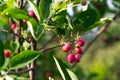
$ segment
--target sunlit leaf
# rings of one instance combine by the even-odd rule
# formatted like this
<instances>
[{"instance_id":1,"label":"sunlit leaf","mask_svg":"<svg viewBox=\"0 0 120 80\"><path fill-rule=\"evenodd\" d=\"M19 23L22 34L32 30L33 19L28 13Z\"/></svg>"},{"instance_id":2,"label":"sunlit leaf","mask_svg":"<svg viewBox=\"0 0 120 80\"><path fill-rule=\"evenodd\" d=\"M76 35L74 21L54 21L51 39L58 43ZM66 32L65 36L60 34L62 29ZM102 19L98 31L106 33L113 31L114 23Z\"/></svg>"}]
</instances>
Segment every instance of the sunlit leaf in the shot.
<instances>
[{"instance_id":1,"label":"sunlit leaf","mask_svg":"<svg viewBox=\"0 0 120 80\"><path fill-rule=\"evenodd\" d=\"M39 9L38 8L36 4L30 0L27 0L35 14L38 20L40 21Z\"/></svg>"},{"instance_id":2,"label":"sunlit leaf","mask_svg":"<svg viewBox=\"0 0 120 80\"><path fill-rule=\"evenodd\" d=\"M58 69L63 79L64 80L72 80L67 71L66 68L65 64L60 60L56 58L53 56L54 59Z\"/></svg>"},{"instance_id":3,"label":"sunlit leaf","mask_svg":"<svg viewBox=\"0 0 120 80\"><path fill-rule=\"evenodd\" d=\"M39 24L33 19L32 19L27 22L27 23L31 33L35 40L37 40L41 37L44 32L45 26L44 24Z\"/></svg>"},{"instance_id":4,"label":"sunlit leaf","mask_svg":"<svg viewBox=\"0 0 120 80\"><path fill-rule=\"evenodd\" d=\"M9 64L10 69L16 69L21 68L28 65L30 63L37 58L39 58L37 57L41 54L39 52L35 51L27 50L29 51L23 51L20 53L12 57L10 61L10 66Z\"/></svg>"}]
</instances>

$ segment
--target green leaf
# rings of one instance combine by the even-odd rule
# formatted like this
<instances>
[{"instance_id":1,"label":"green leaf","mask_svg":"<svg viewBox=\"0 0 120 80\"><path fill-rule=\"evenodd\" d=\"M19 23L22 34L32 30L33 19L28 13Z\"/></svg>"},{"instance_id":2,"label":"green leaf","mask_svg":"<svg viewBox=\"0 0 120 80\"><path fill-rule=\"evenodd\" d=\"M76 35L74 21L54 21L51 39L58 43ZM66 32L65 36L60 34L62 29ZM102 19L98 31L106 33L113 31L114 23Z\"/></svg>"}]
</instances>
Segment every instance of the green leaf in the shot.
<instances>
[{"instance_id":1,"label":"green leaf","mask_svg":"<svg viewBox=\"0 0 120 80\"><path fill-rule=\"evenodd\" d=\"M45 26L44 24L39 24L41 25L37 24L37 23L34 19L30 19L27 23L30 29L30 31L34 39L37 40L41 37L44 32Z\"/></svg>"},{"instance_id":2,"label":"green leaf","mask_svg":"<svg viewBox=\"0 0 120 80\"><path fill-rule=\"evenodd\" d=\"M18 8L8 8L4 10L1 14L1 15L5 15L12 18L19 19L29 19L30 18L26 12L22 10L21 10Z\"/></svg>"},{"instance_id":3,"label":"green leaf","mask_svg":"<svg viewBox=\"0 0 120 80\"><path fill-rule=\"evenodd\" d=\"M71 70L67 69L67 71L70 76L72 80L78 80L78 78L75 74L75 72L74 74Z\"/></svg>"},{"instance_id":4,"label":"green leaf","mask_svg":"<svg viewBox=\"0 0 120 80\"><path fill-rule=\"evenodd\" d=\"M11 12L7 12L7 16L11 18L18 19L26 19L24 20L30 19L30 17L26 15L22 14L18 14Z\"/></svg>"},{"instance_id":5,"label":"green leaf","mask_svg":"<svg viewBox=\"0 0 120 80\"><path fill-rule=\"evenodd\" d=\"M40 3L40 17L43 19L45 19L49 17L51 11L50 7L51 9L51 6L52 0L41 0Z\"/></svg>"},{"instance_id":6,"label":"green leaf","mask_svg":"<svg viewBox=\"0 0 120 80\"><path fill-rule=\"evenodd\" d=\"M34 12L39 21L40 21L39 9L38 8L36 4L30 0L27 0L29 4Z\"/></svg>"},{"instance_id":7,"label":"green leaf","mask_svg":"<svg viewBox=\"0 0 120 80\"><path fill-rule=\"evenodd\" d=\"M10 43L10 47L11 47L13 52L14 52L18 49L20 45L19 46L19 42L17 42L11 41Z\"/></svg>"},{"instance_id":8,"label":"green leaf","mask_svg":"<svg viewBox=\"0 0 120 80\"><path fill-rule=\"evenodd\" d=\"M97 26L104 25L106 23L108 23L114 20L111 18L101 18L101 19L91 26L91 28L93 28Z\"/></svg>"},{"instance_id":9,"label":"green leaf","mask_svg":"<svg viewBox=\"0 0 120 80\"><path fill-rule=\"evenodd\" d=\"M10 69L16 69L21 68L27 65L37 58L39 58L37 57L41 54L39 52L30 50L26 50L28 51L23 51L20 53L12 57L10 61L10 66L9 64Z\"/></svg>"},{"instance_id":10,"label":"green leaf","mask_svg":"<svg viewBox=\"0 0 120 80\"><path fill-rule=\"evenodd\" d=\"M66 68L65 64L59 59L58 59L53 56L54 59L58 69L63 79L64 80L72 80L67 71Z\"/></svg>"},{"instance_id":11,"label":"green leaf","mask_svg":"<svg viewBox=\"0 0 120 80\"><path fill-rule=\"evenodd\" d=\"M9 58L5 58L4 64L3 65L0 69L1 70L5 70L7 67L9 63Z\"/></svg>"},{"instance_id":12,"label":"green leaf","mask_svg":"<svg viewBox=\"0 0 120 80\"><path fill-rule=\"evenodd\" d=\"M3 44L0 38L0 67L2 67L5 61L4 53L4 49Z\"/></svg>"},{"instance_id":13,"label":"green leaf","mask_svg":"<svg viewBox=\"0 0 120 80\"><path fill-rule=\"evenodd\" d=\"M77 33L78 31L81 35L82 31L83 33L92 29L93 28L97 26L94 26L93 27L94 23L95 25L98 20L98 15L96 11L97 10L91 9L88 8L86 11L80 13L80 15L74 20L73 25L74 23L73 30L72 32Z\"/></svg>"},{"instance_id":14,"label":"green leaf","mask_svg":"<svg viewBox=\"0 0 120 80\"><path fill-rule=\"evenodd\" d=\"M81 14L80 16L83 21L82 24L84 27L85 28L87 28L95 23L97 19L97 14L95 10L93 9L88 9L88 10L82 13Z\"/></svg>"}]
</instances>

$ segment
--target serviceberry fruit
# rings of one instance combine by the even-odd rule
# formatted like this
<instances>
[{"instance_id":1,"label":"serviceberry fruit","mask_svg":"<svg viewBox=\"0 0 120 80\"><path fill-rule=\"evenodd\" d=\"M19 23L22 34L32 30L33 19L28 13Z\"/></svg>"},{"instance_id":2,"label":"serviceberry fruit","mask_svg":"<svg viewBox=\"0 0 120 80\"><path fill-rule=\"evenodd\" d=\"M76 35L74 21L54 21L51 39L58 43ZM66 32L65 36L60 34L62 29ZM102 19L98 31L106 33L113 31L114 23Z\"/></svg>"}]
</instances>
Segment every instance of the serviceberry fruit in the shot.
<instances>
[{"instance_id":1,"label":"serviceberry fruit","mask_svg":"<svg viewBox=\"0 0 120 80\"><path fill-rule=\"evenodd\" d=\"M117 42L120 38L119 36L115 36L114 38Z\"/></svg>"},{"instance_id":2,"label":"serviceberry fruit","mask_svg":"<svg viewBox=\"0 0 120 80\"><path fill-rule=\"evenodd\" d=\"M52 76L50 72L48 72L45 74L46 78L48 78Z\"/></svg>"},{"instance_id":3,"label":"serviceberry fruit","mask_svg":"<svg viewBox=\"0 0 120 80\"><path fill-rule=\"evenodd\" d=\"M106 43L108 40L107 36L106 38L105 36L103 39L103 43L104 41Z\"/></svg>"},{"instance_id":4,"label":"serviceberry fruit","mask_svg":"<svg viewBox=\"0 0 120 80\"><path fill-rule=\"evenodd\" d=\"M64 52L68 52L71 48L71 47L70 43L66 42L68 43L64 43L63 47L62 45L62 49Z\"/></svg>"},{"instance_id":5,"label":"serviceberry fruit","mask_svg":"<svg viewBox=\"0 0 120 80\"><path fill-rule=\"evenodd\" d=\"M68 62L73 63L75 60L75 55L73 53L69 53L71 54L68 54L67 58Z\"/></svg>"},{"instance_id":6,"label":"serviceberry fruit","mask_svg":"<svg viewBox=\"0 0 120 80\"><path fill-rule=\"evenodd\" d=\"M23 20L24 23L27 24L27 20Z\"/></svg>"},{"instance_id":7,"label":"serviceberry fruit","mask_svg":"<svg viewBox=\"0 0 120 80\"><path fill-rule=\"evenodd\" d=\"M75 61L78 62L80 61L80 54L75 54Z\"/></svg>"},{"instance_id":8,"label":"serviceberry fruit","mask_svg":"<svg viewBox=\"0 0 120 80\"><path fill-rule=\"evenodd\" d=\"M81 46L80 48L76 48L74 49L75 53L80 54L84 53L83 52Z\"/></svg>"},{"instance_id":9,"label":"serviceberry fruit","mask_svg":"<svg viewBox=\"0 0 120 80\"><path fill-rule=\"evenodd\" d=\"M9 58L11 55L9 51L4 51L4 56L7 58Z\"/></svg>"},{"instance_id":10,"label":"serviceberry fruit","mask_svg":"<svg viewBox=\"0 0 120 80\"><path fill-rule=\"evenodd\" d=\"M32 17L35 17L35 14L33 10L29 10L28 14Z\"/></svg>"},{"instance_id":11,"label":"serviceberry fruit","mask_svg":"<svg viewBox=\"0 0 120 80\"><path fill-rule=\"evenodd\" d=\"M81 46L81 47L84 46L85 42L83 39L79 39L77 42L77 44Z\"/></svg>"},{"instance_id":12,"label":"serviceberry fruit","mask_svg":"<svg viewBox=\"0 0 120 80\"><path fill-rule=\"evenodd\" d=\"M11 29L14 30L17 26L17 24L16 23L12 23L11 25Z\"/></svg>"}]
</instances>

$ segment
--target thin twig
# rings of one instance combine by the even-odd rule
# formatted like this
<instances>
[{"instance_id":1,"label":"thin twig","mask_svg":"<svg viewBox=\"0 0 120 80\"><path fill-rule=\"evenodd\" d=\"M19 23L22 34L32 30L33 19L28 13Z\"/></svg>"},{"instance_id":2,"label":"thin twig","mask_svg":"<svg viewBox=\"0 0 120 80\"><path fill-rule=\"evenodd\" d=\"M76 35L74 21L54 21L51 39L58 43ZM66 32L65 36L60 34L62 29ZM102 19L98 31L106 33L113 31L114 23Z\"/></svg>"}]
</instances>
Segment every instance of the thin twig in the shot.
<instances>
[{"instance_id":1,"label":"thin twig","mask_svg":"<svg viewBox=\"0 0 120 80\"><path fill-rule=\"evenodd\" d=\"M59 45L54 46L46 49L38 50L41 52L46 52L46 51L54 49L62 46L62 45L59 44Z\"/></svg>"},{"instance_id":2,"label":"thin twig","mask_svg":"<svg viewBox=\"0 0 120 80\"><path fill-rule=\"evenodd\" d=\"M0 32L11 33L16 36L19 37L19 38L24 40L28 42L29 44L30 42L28 39L24 38L21 36L20 36L12 31L4 30L0 30Z\"/></svg>"},{"instance_id":3,"label":"thin twig","mask_svg":"<svg viewBox=\"0 0 120 80\"><path fill-rule=\"evenodd\" d=\"M46 48L47 45L52 41L53 41L53 39L57 36L55 35L54 35L50 38L51 39L47 41L39 50L41 50L45 48Z\"/></svg>"},{"instance_id":4,"label":"thin twig","mask_svg":"<svg viewBox=\"0 0 120 80\"><path fill-rule=\"evenodd\" d=\"M25 73L34 69L36 68L28 68L30 69L21 70L23 71L13 72L9 72L6 74L18 74Z\"/></svg>"}]
</instances>

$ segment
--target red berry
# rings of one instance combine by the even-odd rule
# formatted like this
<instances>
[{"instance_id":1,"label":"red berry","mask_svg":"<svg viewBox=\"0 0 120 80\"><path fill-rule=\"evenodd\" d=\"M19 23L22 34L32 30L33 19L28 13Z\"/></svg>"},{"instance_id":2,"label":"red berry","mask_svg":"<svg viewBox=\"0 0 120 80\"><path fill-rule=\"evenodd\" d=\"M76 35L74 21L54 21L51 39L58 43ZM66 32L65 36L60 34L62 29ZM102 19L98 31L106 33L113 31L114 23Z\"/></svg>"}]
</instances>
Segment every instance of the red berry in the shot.
<instances>
[{"instance_id":1,"label":"red berry","mask_svg":"<svg viewBox=\"0 0 120 80\"><path fill-rule=\"evenodd\" d=\"M80 54L75 54L75 61L78 62L80 61Z\"/></svg>"},{"instance_id":2,"label":"red berry","mask_svg":"<svg viewBox=\"0 0 120 80\"><path fill-rule=\"evenodd\" d=\"M30 9L29 14L31 17L35 17L35 14L33 10L31 10Z\"/></svg>"},{"instance_id":3,"label":"red berry","mask_svg":"<svg viewBox=\"0 0 120 80\"><path fill-rule=\"evenodd\" d=\"M74 49L75 53L80 54L84 53L83 52L81 46L80 48L76 48Z\"/></svg>"},{"instance_id":4,"label":"red berry","mask_svg":"<svg viewBox=\"0 0 120 80\"><path fill-rule=\"evenodd\" d=\"M11 25L11 29L13 30L18 26L16 25L18 24L14 23L12 24Z\"/></svg>"},{"instance_id":5,"label":"red berry","mask_svg":"<svg viewBox=\"0 0 120 80\"><path fill-rule=\"evenodd\" d=\"M71 47L70 43L64 43L63 47L62 45L62 49L64 52L68 52L71 48Z\"/></svg>"},{"instance_id":6,"label":"red berry","mask_svg":"<svg viewBox=\"0 0 120 80\"><path fill-rule=\"evenodd\" d=\"M23 20L24 23L27 24L27 20Z\"/></svg>"},{"instance_id":7,"label":"red berry","mask_svg":"<svg viewBox=\"0 0 120 80\"><path fill-rule=\"evenodd\" d=\"M10 52L9 51L5 51L4 54L5 57L8 58L11 56Z\"/></svg>"},{"instance_id":8,"label":"red berry","mask_svg":"<svg viewBox=\"0 0 120 80\"><path fill-rule=\"evenodd\" d=\"M119 36L115 36L114 38L117 42L120 38Z\"/></svg>"},{"instance_id":9,"label":"red berry","mask_svg":"<svg viewBox=\"0 0 120 80\"><path fill-rule=\"evenodd\" d=\"M105 43L109 40L108 39L107 37L104 37L103 40Z\"/></svg>"},{"instance_id":10,"label":"red berry","mask_svg":"<svg viewBox=\"0 0 120 80\"><path fill-rule=\"evenodd\" d=\"M97 9L101 9L102 8L102 4L101 3L97 3L96 6Z\"/></svg>"},{"instance_id":11,"label":"red berry","mask_svg":"<svg viewBox=\"0 0 120 80\"><path fill-rule=\"evenodd\" d=\"M46 78L48 78L52 76L50 72L48 72L45 74Z\"/></svg>"},{"instance_id":12,"label":"red berry","mask_svg":"<svg viewBox=\"0 0 120 80\"><path fill-rule=\"evenodd\" d=\"M84 46L85 42L83 39L81 39L77 41L77 44L81 46L81 47Z\"/></svg>"},{"instance_id":13,"label":"red berry","mask_svg":"<svg viewBox=\"0 0 120 80\"><path fill-rule=\"evenodd\" d=\"M75 55L71 53L69 55L68 53L67 60L71 63L73 63L75 60Z\"/></svg>"}]
</instances>

